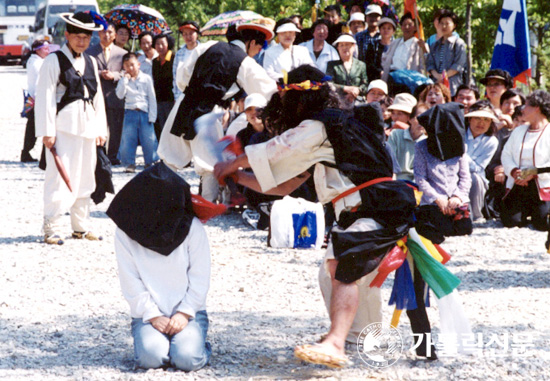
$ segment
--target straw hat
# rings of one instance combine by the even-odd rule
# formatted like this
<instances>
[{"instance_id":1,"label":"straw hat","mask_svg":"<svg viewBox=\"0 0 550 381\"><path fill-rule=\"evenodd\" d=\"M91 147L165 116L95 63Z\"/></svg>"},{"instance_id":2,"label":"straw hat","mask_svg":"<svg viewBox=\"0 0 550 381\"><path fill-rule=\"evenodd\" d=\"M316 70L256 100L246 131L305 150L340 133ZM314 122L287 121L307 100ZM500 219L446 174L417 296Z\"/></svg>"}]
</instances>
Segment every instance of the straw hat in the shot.
<instances>
[{"instance_id":1,"label":"straw hat","mask_svg":"<svg viewBox=\"0 0 550 381\"><path fill-rule=\"evenodd\" d=\"M500 121L498 119L493 112L488 109L482 109L470 112L463 116L466 118L473 117L485 118L489 118L496 122Z\"/></svg>"},{"instance_id":2,"label":"straw hat","mask_svg":"<svg viewBox=\"0 0 550 381\"><path fill-rule=\"evenodd\" d=\"M392 105L388 107L388 110L396 110L405 112L411 114L414 107L417 103L416 99L413 95L406 93L397 94Z\"/></svg>"}]
</instances>

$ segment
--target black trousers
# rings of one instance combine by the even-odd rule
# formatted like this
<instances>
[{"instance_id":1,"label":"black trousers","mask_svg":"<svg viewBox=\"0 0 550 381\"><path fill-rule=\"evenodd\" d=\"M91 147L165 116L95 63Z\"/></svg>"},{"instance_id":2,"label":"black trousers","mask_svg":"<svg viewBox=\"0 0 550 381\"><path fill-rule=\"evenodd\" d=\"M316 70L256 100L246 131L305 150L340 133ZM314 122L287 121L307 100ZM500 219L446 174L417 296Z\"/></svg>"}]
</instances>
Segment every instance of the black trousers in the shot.
<instances>
[{"instance_id":1,"label":"black trousers","mask_svg":"<svg viewBox=\"0 0 550 381\"><path fill-rule=\"evenodd\" d=\"M24 138L23 148L22 151L22 155L29 154L30 156L30 152L34 147L36 143L35 128L35 120L34 109L27 114L27 120Z\"/></svg>"},{"instance_id":2,"label":"black trousers","mask_svg":"<svg viewBox=\"0 0 550 381\"><path fill-rule=\"evenodd\" d=\"M106 115L109 132L108 151L107 151L109 160L112 162L116 161L120 145L124 118L124 108L114 108L106 107Z\"/></svg>"},{"instance_id":3,"label":"black trousers","mask_svg":"<svg viewBox=\"0 0 550 381\"><path fill-rule=\"evenodd\" d=\"M418 269L414 265L414 284L415 296L417 304L417 308L414 310L407 310L407 315L409 319L413 333L421 336L415 336L415 344L421 339L420 345L415 349L418 356L428 357L430 359L437 359L434 346L429 339L427 334L431 332L431 326L427 314L424 299L424 295L427 290L425 283ZM430 351L428 355L428 344L430 347Z\"/></svg>"},{"instance_id":4,"label":"black trousers","mask_svg":"<svg viewBox=\"0 0 550 381\"><path fill-rule=\"evenodd\" d=\"M157 120L154 125L155 131L156 136L158 141L160 142L160 137L165 124L172 109L174 105L174 101L167 101L165 102L157 102Z\"/></svg>"},{"instance_id":5,"label":"black trousers","mask_svg":"<svg viewBox=\"0 0 550 381\"><path fill-rule=\"evenodd\" d=\"M458 220L454 220L454 216L448 216L443 214L437 205L423 205L418 208L416 212L417 221L415 227L419 234L429 239L436 244L442 243L445 239L445 237L467 235L471 234L473 230L471 218L463 218Z\"/></svg>"},{"instance_id":6,"label":"black trousers","mask_svg":"<svg viewBox=\"0 0 550 381\"><path fill-rule=\"evenodd\" d=\"M545 231L550 230L550 225L548 216L550 211L550 202L542 201L540 199L536 183L533 179L526 187L514 186L508 194L503 200L503 206L501 212L501 219L505 227L527 226L527 217L531 215L531 221L533 226L536 230Z\"/></svg>"}]
</instances>

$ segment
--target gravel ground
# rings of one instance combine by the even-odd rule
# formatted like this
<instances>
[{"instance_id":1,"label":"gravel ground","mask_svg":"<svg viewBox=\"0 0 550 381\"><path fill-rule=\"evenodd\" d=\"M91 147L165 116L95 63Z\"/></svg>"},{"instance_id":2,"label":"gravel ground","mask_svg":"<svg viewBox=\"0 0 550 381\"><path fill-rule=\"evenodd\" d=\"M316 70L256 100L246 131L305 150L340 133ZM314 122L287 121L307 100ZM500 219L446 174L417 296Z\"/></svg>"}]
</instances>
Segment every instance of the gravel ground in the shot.
<instances>
[{"instance_id":1,"label":"gravel ground","mask_svg":"<svg viewBox=\"0 0 550 381\"><path fill-rule=\"evenodd\" d=\"M26 122L18 116L22 106L21 90L26 82L24 70L19 67L0 67L1 120L0 163L0 202L3 214L0 237L0 379L61 380L293 379L472 380L550 380L550 340L549 299L550 257L544 250L545 234L528 229L507 229L493 221L477 223L472 236L448 239L443 245L454 257L447 267L462 280L459 290L474 331L487 346L475 355L441 358L433 363L419 360L407 351L397 363L387 369L372 369L362 362L353 347L348 350L354 364L343 370L333 370L300 362L292 357L295 344L316 341L330 326L317 284L317 271L324 252L313 250L304 251L266 248L267 233L251 230L235 212L216 218L206 224L213 257L212 282L208 300L208 310L211 321L209 339L213 347L212 364L197 372L188 374L171 370L134 370L129 311L119 289L113 241L114 225L104 213L113 195L92 209L93 226L106 238L101 242L85 242L68 239L62 247L47 246L41 242L43 174L35 164L23 164L18 161ZM439 331L439 316L434 298L428 312L436 338ZM119 167L114 169L115 188L120 189L131 177ZM408 320L403 314L399 330L409 348L411 338ZM531 342L527 349L518 355L511 346L522 338ZM197 191L197 176L189 168L184 175ZM384 300L389 300L392 282L387 280L382 289ZM384 306L384 320L389 322L393 308ZM504 347L489 343L492 337L505 342ZM32 155L39 156L38 143Z\"/></svg>"}]
</instances>

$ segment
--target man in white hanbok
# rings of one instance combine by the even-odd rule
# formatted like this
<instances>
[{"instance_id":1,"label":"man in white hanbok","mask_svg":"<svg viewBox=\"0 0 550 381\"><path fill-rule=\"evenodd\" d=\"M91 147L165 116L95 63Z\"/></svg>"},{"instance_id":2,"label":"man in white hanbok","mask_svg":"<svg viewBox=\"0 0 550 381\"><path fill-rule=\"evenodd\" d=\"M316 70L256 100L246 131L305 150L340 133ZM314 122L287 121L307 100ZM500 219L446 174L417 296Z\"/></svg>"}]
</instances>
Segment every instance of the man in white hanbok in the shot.
<instances>
[{"instance_id":1,"label":"man in white hanbok","mask_svg":"<svg viewBox=\"0 0 550 381\"><path fill-rule=\"evenodd\" d=\"M212 89L227 89L219 101L230 99L242 88L248 94L259 93L268 99L278 90L275 81L269 77L264 69L252 58L262 49L263 43L273 37L273 32L269 26L256 22L237 25L237 35L229 42L230 48L225 42L210 41L195 48L183 64L177 69L176 82L185 95L178 99L168 118L159 142L158 155L173 170L184 168L193 159L196 172L201 176L201 195L209 201L214 201L218 198L219 185L212 173L216 158L209 150L209 144L204 142L202 134L196 136L192 126L177 131L178 121L186 117L189 121L211 112L224 111L216 104L220 103L208 92ZM223 126L212 117L208 123L216 122L209 135L210 139L223 137ZM238 60L237 53L242 55L234 79L229 72L222 73L232 60ZM233 49L234 57L228 57L226 62L219 61L214 62L224 49ZM221 73L227 83L221 84L217 75L207 79L199 80L215 71Z\"/></svg>"},{"instance_id":2,"label":"man in white hanbok","mask_svg":"<svg viewBox=\"0 0 550 381\"><path fill-rule=\"evenodd\" d=\"M65 35L67 42L58 53L49 55L45 60L42 66L37 86L35 111L36 119L36 137L42 137L46 149L46 169L44 187L44 226L45 242L49 244L62 244L63 240L60 233L60 220L65 211L70 210L73 238L93 240L102 238L90 231L89 222L89 213L90 197L95 188L96 145L104 145L107 134L105 108L96 60L84 53L89 45L93 31L103 29L102 25L97 25L90 13L79 12L72 15L61 16L68 26ZM68 175L72 188L71 192L58 170L54 156L50 150L54 147Z\"/></svg>"}]
</instances>

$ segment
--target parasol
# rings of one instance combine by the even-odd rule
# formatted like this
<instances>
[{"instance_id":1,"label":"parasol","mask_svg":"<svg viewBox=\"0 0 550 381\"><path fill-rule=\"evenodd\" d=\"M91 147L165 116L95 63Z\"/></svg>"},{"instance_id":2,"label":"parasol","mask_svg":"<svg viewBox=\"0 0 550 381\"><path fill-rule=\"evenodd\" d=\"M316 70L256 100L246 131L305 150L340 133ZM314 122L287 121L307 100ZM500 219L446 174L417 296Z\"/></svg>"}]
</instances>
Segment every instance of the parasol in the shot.
<instances>
[{"instance_id":1,"label":"parasol","mask_svg":"<svg viewBox=\"0 0 550 381\"><path fill-rule=\"evenodd\" d=\"M209 20L204 26L201 30L201 35L206 36L221 36L225 35L229 26L245 21L250 21L259 19L263 19L263 16L255 12L246 10L237 10L233 11L225 12Z\"/></svg>"},{"instance_id":2,"label":"parasol","mask_svg":"<svg viewBox=\"0 0 550 381\"><path fill-rule=\"evenodd\" d=\"M122 25L126 25L131 31L132 38L136 38L142 33L146 31L152 32L155 35L170 31L169 27L163 16L156 10L146 6L137 4L123 4L117 6L105 14L104 18L113 23L117 26Z\"/></svg>"}]
</instances>

